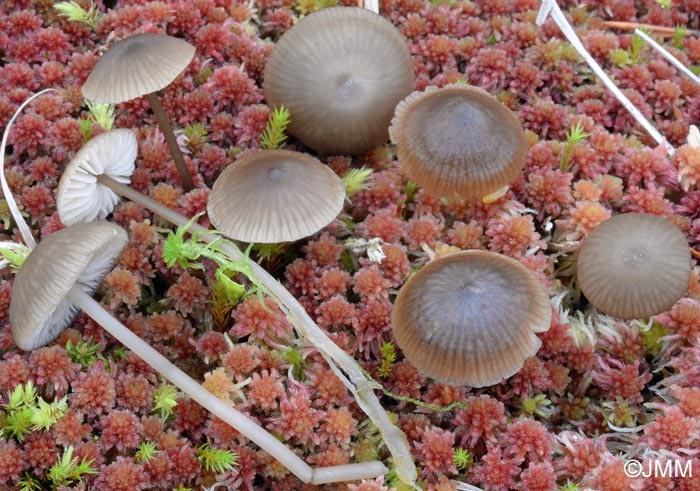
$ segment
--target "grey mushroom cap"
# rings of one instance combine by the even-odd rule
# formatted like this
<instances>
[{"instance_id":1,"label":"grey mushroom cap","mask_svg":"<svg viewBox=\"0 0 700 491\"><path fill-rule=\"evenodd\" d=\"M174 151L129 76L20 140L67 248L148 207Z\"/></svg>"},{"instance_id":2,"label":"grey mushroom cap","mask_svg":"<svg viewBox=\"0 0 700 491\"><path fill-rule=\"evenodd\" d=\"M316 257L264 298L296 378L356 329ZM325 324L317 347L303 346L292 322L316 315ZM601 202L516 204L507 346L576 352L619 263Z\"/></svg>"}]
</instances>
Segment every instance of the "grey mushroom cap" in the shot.
<instances>
[{"instance_id":1,"label":"grey mushroom cap","mask_svg":"<svg viewBox=\"0 0 700 491\"><path fill-rule=\"evenodd\" d=\"M548 330L551 322L551 308L547 294L535 275L516 260L493 252L474 250L445 255L429 263L409 279L401 289L394 304L392 319L393 332L397 343L407 358L418 370L443 383L481 387L495 384L518 372L527 358L536 354L542 342L534 333Z\"/></svg>"},{"instance_id":2,"label":"grey mushroom cap","mask_svg":"<svg viewBox=\"0 0 700 491\"><path fill-rule=\"evenodd\" d=\"M56 338L72 321L79 309L66 297L74 285L91 296L99 286L128 240L127 234L121 227L105 222L94 222L76 225L56 232L46 237L34 248L17 273L14 280L9 315L12 334L16 344L23 350L32 350L47 344Z\"/></svg>"},{"instance_id":3,"label":"grey mushroom cap","mask_svg":"<svg viewBox=\"0 0 700 491\"><path fill-rule=\"evenodd\" d=\"M387 20L369 10L353 7L334 7L321 10L303 18L300 22L282 36L271 53L264 72L264 93L269 104L276 106L283 105L289 109L291 122L287 130L310 148L323 153L356 155L361 154L388 140L388 129L396 104L413 90L415 81L414 70L407 42L400 32Z\"/></svg>"},{"instance_id":4,"label":"grey mushroom cap","mask_svg":"<svg viewBox=\"0 0 700 491\"><path fill-rule=\"evenodd\" d=\"M628 213L614 216L598 225L588 236L579 251L577 262L577 276L582 292L592 305L602 312L623 319L646 318L666 311L684 295L689 286L691 270L691 259L689 245L683 233L671 221L659 216L640 213Z\"/></svg>"},{"instance_id":5,"label":"grey mushroom cap","mask_svg":"<svg viewBox=\"0 0 700 491\"><path fill-rule=\"evenodd\" d=\"M123 184L129 184L137 155L138 145L134 133L128 129L115 129L96 136L87 142L75 155L66 167L59 182L56 200L57 208L62 222L67 225L83 222L103 219L111 212L121 198L116 193L98 181L97 176L104 174Z\"/></svg>"},{"instance_id":6,"label":"grey mushroom cap","mask_svg":"<svg viewBox=\"0 0 700 491\"><path fill-rule=\"evenodd\" d=\"M408 176L431 193L442 196L458 195L470 198L481 198L497 191L516 179L523 168L527 157L528 145L524 130L516 115L494 97L482 89L464 84L453 84L442 88L428 87L424 92L414 92L398 104L390 129L391 140L396 146L398 161Z\"/></svg>"},{"instance_id":7,"label":"grey mushroom cap","mask_svg":"<svg viewBox=\"0 0 700 491\"><path fill-rule=\"evenodd\" d=\"M145 33L133 35L115 43L102 57L95 66L82 88L83 95L87 99L94 102L115 104L137 98L162 89L171 84L185 69L193 59L196 47L181 39L165 35Z\"/></svg>"},{"instance_id":8,"label":"grey mushroom cap","mask_svg":"<svg viewBox=\"0 0 700 491\"><path fill-rule=\"evenodd\" d=\"M331 222L341 211L344 203L345 189L342 181L331 169L309 155L298 152L283 150L265 150L245 155L227 167L214 184L210 194L207 209L212 224L223 234L236 240L261 243L275 243L293 241L312 235Z\"/></svg>"}]
</instances>

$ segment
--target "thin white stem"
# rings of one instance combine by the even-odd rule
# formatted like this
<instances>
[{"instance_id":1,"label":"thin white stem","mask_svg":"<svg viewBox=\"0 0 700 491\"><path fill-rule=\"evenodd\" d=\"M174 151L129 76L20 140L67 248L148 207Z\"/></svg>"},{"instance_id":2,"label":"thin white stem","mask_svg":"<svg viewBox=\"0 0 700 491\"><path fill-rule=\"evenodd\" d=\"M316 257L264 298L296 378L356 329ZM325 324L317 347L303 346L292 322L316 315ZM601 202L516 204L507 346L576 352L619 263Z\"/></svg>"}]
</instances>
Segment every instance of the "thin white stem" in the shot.
<instances>
[{"instance_id":1,"label":"thin white stem","mask_svg":"<svg viewBox=\"0 0 700 491\"><path fill-rule=\"evenodd\" d=\"M372 479L386 473L387 469L381 462L375 461L357 464L353 464L316 468L313 469L313 476L310 482L312 484L320 484L349 481L363 479Z\"/></svg>"},{"instance_id":2,"label":"thin white stem","mask_svg":"<svg viewBox=\"0 0 700 491\"><path fill-rule=\"evenodd\" d=\"M537 25L541 26L550 14L565 36L571 44L585 60L591 69L618 100L621 104L634 118L652 137L659 145L664 145L669 155L673 154L675 149L666 140L660 133L644 116L639 110L610 79L597 62L588 52L585 48L572 27L559 7L556 0L543 0L541 7L536 20Z\"/></svg>"},{"instance_id":3,"label":"thin white stem","mask_svg":"<svg viewBox=\"0 0 700 491\"><path fill-rule=\"evenodd\" d=\"M11 191L5 177L4 170L4 166L5 150L11 127L14 122L24 108L34 99L50 91L54 91L57 89L45 89L33 95L21 104L15 112L5 128L0 146L0 157L2 160L0 168L0 184L10 211L18 227L26 245L31 248L35 247L36 243L27 224L21 214Z\"/></svg>"},{"instance_id":4,"label":"thin white stem","mask_svg":"<svg viewBox=\"0 0 700 491\"><path fill-rule=\"evenodd\" d=\"M79 288L73 286L67 297L121 343L149 364L152 368L202 406L240 432L280 462L303 482L310 483L313 476L313 470L286 446L250 419L212 394L113 317L94 300Z\"/></svg>"},{"instance_id":5,"label":"thin white stem","mask_svg":"<svg viewBox=\"0 0 700 491\"><path fill-rule=\"evenodd\" d=\"M405 483L414 486L417 478L417 472L412 458L408 441L404 433L393 424L373 391L378 385L368 379L358 364L351 356L341 349L320 329L293 295L263 268L251 260L251 267L254 275L268 290L299 334L307 339L318 349L333 371L351 392L359 405L379 430L386 445L393 457L398 477ZM133 201L174 224L181 227L191 220L176 212L103 174L97 180L106 185L116 193ZM235 261L245 261L245 255L231 242L220 243L219 247ZM201 232L200 238L209 243L219 238L216 234L206 233L207 229L195 223L190 228L190 232Z\"/></svg>"},{"instance_id":6,"label":"thin white stem","mask_svg":"<svg viewBox=\"0 0 700 491\"><path fill-rule=\"evenodd\" d=\"M700 78L696 75L675 57L667 50L640 29L636 29L634 33L639 36L655 49L673 65L696 83L700 85Z\"/></svg>"}]
</instances>

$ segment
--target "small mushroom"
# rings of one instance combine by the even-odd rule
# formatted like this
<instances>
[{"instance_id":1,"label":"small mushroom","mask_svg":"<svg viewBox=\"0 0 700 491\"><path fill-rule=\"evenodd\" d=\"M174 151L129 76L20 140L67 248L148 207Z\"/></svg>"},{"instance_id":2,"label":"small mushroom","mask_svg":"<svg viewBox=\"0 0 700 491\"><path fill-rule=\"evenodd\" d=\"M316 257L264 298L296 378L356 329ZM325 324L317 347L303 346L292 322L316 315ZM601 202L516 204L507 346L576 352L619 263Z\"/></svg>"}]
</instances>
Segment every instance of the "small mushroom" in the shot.
<instances>
[{"instance_id":1,"label":"small mushroom","mask_svg":"<svg viewBox=\"0 0 700 491\"><path fill-rule=\"evenodd\" d=\"M48 236L34 248L16 274L10 306L10 319L13 337L20 348L29 350L40 347L55 339L81 309L119 341L195 401L247 437L280 462L303 482L316 484L357 479L373 478L386 472L386 467L378 461L313 469L280 441L252 420L212 394L127 328L100 306L91 296L127 242L127 233L118 226L105 222L94 222L75 225Z\"/></svg>"},{"instance_id":2,"label":"small mushroom","mask_svg":"<svg viewBox=\"0 0 700 491\"><path fill-rule=\"evenodd\" d=\"M345 194L345 190L342 181L331 169L307 154L285 150L267 150L248 154L228 166L216 181L210 194L207 209L212 224L227 237L246 242L273 243L293 241L312 235L332 221L342 210Z\"/></svg>"},{"instance_id":3,"label":"small mushroom","mask_svg":"<svg viewBox=\"0 0 700 491\"><path fill-rule=\"evenodd\" d=\"M109 214L119 201L119 195L109 188L109 182L103 182L99 179L104 175L109 176L118 183L129 184L137 154L138 146L134 133L128 129L116 129L101 134L91 139L78 151L67 165L59 182L57 193L57 206L61 220L64 224L69 225L86 221L102 220Z\"/></svg>"},{"instance_id":4,"label":"small mushroom","mask_svg":"<svg viewBox=\"0 0 700 491\"><path fill-rule=\"evenodd\" d=\"M494 97L481 89L463 84L454 84L441 88L429 87L423 92L415 92L399 103L389 131L397 153L398 161L409 177L434 195L449 196L455 193L468 198L482 198L495 192L512 182L519 174L524 166L528 150L528 144L522 127L517 117Z\"/></svg>"},{"instance_id":5,"label":"small mushroom","mask_svg":"<svg viewBox=\"0 0 700 491\"><path fill-rule=\"evenodd\" d=\"M371 384L356 362L333 342L314 322L301 304L280 282L256 263L251 261L250 265L254 275L271 293L289 313L290 320L301 335L312 342L334 367L338 366L343 369L336 372L353 393L363 409L381 431L384 441L394 457L398 474L404 482L414 483L417 476L406 437L391 421L372 390L355 390L356 387L366 387ZM60 192L56 202L61 219L72 222L82 220L94 215L110 213L114 204L110 199L99 200L100 187L106 187L118 195L130 199L163 218L178 226L188 225L190 219L133 189L122 182L126 176L112 170L109 159L99 164L81 165L70 163L67 167L75 172L65 172L60 181L70 181L75 178L75 183L59 182L59 189L72 190ZM328 479L349 480L347 476L360 474L374 478L384 472L374 463L369 463L365 470L360 467L365 464L355 464L314 470L314 483L329 482ZM90 141L96 140L94 144L109 145L119 140L125 145L136 145L135 136L131 135L132 143L126 143L129 139L126 133L119 134L114 132L127 130L112 130ZM87 212L77 209L68 214L62 210L64 206L68 209L73 208L68 197L72 193L79 197L88 208L102 202L107 206L97 214L93 211ZM236 261L248 261L247 257L231 242L222 242L218 246ZM195 223L190 225L189 232L198 233L198 239L211 243L221 238ZM102 174L92 174L93 169L102 169ZM97 157L106 152L86 153ZM120 165L119 169L131 168L127 165ZM90 173L94 179L89 178Z\"/></svg>"},{"instance_id":6,"label":"small mushroom","mask_svg":"<svg viewBox=\"0 0 700 491\"><path fill-rule=\"evenodd\" d=\"M689 246L683 233L670 221L660 216L638 213L628 213L615 216L599 224L586 238L579 251L577 262L577 278L583 294L595 308L607 314L624 319L646 318L666 311L684 295L689 285L691 270Z\"/></svg>"},{"instance_id":7,"label":"small mushroom","mask_svg":"<svg viewBox=\"0 0 700 491\"><path fill-rule=\"evenodd\" d=\"M375 13L356 7L334 7L321 10L305 17L282 36L271 52L264 72L264 90L267 101L274 106L285 105L290 111L291 121L288 131L314 150L324 153L359 155L388 140L388 129L396 104L414 89L414 70L406 40L390 22Z\"/></svg>"},{"instance_id":8,"label":"small mushroom","mask_svg":"<svg viewBox=\"0 0 700 491\"><path fill-rule=\"evenodd\" d=\"M85 99L95 102L115 104L137 98L145 95L167 142L185 191L193 189L194 185L175 137L168 118L155 92L168 86L184 71L194 57L195 47L183 40L169 36L147 33L134 35L115 43L102 57L95 66L82 88Z\"/></svg>"},{"instance_id":9,"label":"small mushroom","mask_svg":"<svg viewBox=\"0 0 700 491\"><path fill-rule=\"evenodd\" d=\"M549 330L551 318L551 308L546 292L533 273L516 260L493 252L474 250L445 255L429 263L409 279L399 292L394 305L392 317L393 332L397 342L408 360L423 373L441 382L476 387L492 385L516 373L522 366L525 360L537 352L541 343L534 333Z\"/></svg>"}]
</instances>

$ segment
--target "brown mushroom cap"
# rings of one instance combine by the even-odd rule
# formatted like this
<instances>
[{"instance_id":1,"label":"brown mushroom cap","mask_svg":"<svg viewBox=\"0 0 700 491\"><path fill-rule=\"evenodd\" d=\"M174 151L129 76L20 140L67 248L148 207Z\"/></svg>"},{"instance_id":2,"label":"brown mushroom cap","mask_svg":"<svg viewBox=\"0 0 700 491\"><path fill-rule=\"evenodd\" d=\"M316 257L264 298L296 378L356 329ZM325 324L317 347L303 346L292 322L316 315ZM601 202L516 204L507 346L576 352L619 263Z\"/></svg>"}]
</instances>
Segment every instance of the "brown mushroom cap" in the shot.
<instances>
[{"instance_id":1,"label":"brown mushroom cap","mask_svg":"<svg viewBox=\"0 0 700 491\"><path fill-rule=\"evenodd\" d=\"M74 285L90 295L97 289L128 240L126 232L119 227L107 222L93 222L80 224L58 231L46 237L34 248L17 273L14 280L9 315L13 338L21 349L30 350L43 346L57 337L71 322L79 310L66 296Z\"/></svg>"},{"instance_id":2,"label":"brown mushroom cap","mask_svg":"<svg viewBox=\"0 0 700 491\"><path fill-rule=\"evenodd\" d=\"M597 226L588 236L580 249L577 262L577 277L582 291L591 304L604 313L624 319L632 319L649 317L666 311L684 295L689 285L691 271L689 246L683 233L671 222L660 216L637 213L629 213L614 216Z\"/></svg>"},{"instance_id":3,"label":"brown mushroom cap","mask_svg":"<svg viewBox=\"0 0 700 491\"><path fill-rule=\"evenodd\" d=\"M313 234L331 222L342 210L345 194L345 190L341 179L329 168L309 155L298 152L283 150L268 150L247 154L227 167L214 184L210 194L207 209L212 224L222 233L231 238L247 242L270 243L294 241Z\"/></svg>"},{"instance_id":4,"label":"brown mushroom cap","mask_svg":"<svg viewBox=\"0 0 700 491\"><path fill-rule=\"evenodd\" d=\"M194 57L195 47L183 40L171 36L145 33L134 35L115 43L102 57L95 66L82 88L83 95L87 99L94 102L115 104L133 99L163 89L173 82L177 77L189 64Z\"/></svg>"},{"instance_id":5,"label":"brown mushroom cap","mask_svg":"<svg viewBox=\"0 0 700 491\"><path fill-rule=\"evenodd\" d=\"M534 333L549 330L551 318L551 307L546 293L534 274L517 261L497 253L474 250L445 255L431 262L410 278L401 289L395 301L392 316L393 332L397 342L409 361L422 372L442 382L477 387L492 385L516 373L522 366L525 360L536 353L541 343Z\"/></svg>"},{"instance_id":6,"label":"brown mushroom cap","mask_svg":"<svg viewBox=\"0 0 700 491\"><path fill-rule=\"evenodd\" d=\"M526 137L518 118L494 97L478 88L462 84L453 84L440 89L431 86L423 92L414 92L398 105L390 129L391 140L396 146L398 160L408 176L431 193L443 196L450 196L455 193L465 197L484 197L506 186L516 178L524 166L528 150Z\"/></svg>"},{"instance_id":7,"label":"brown mushroom cap","mask_svg":"<svg viewBox=\"0 0 700 491\"><path fill-rule=\"evenodd\" d=\"M272 51L265 68L264 91L268 104L289 107L291 122L287 130L306 145L322 153L347 154L361 154L388 140L388 127L397 103L414 89L414 70L406 40L389 21L368 10L354 7L335 7L321 10L303 18L300 22L282 36Z\"/></svg>"},{"instance_id":8,"label":"brown mushroom cap","mask_svg":"<svg viewBox=\"0 0 700 491\"><path fill-rule=\"evenodd\" d=\"M128 129L115 129L94 137L80 149L66 167L59 182L56 200L57 208L62 222L66 225L70 225L81 222L104 219L113 209L120 200L119 196L106 186L97 181L97 176L105 174L124 184L128 184L134 169L138 146L134 133Z\"/></svg>"}]
</instances>

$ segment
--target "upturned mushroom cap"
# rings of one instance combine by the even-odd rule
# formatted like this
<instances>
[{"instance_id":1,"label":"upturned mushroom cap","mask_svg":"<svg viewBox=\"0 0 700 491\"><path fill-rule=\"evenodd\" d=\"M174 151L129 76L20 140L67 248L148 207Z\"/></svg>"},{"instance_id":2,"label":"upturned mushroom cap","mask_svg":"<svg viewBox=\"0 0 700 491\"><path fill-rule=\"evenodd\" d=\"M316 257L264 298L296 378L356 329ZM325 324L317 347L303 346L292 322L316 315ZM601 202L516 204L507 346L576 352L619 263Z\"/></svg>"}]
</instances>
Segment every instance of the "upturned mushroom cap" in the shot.
<instances>
[{"instance_id":1,"label":"upturned mushroom cap","mask_svg":"<svg viewBox=\"0 0 700 491\"><path fill-rule=\"evenodd\" d=\"M342 210L345 192L342 180L329 168L309 155L298 152L283 150L268 150L248 154L228 166L214 184L210 194L207 209L212 224L222 233L231 238L247 242L270 243L294 241L313 234L331 222Z\"/></svg>"},{"instance_id":2,"label":"upturned mushroom cap","mask_svg":"<svg viewBox=\"0 0 700 491\"><path fill-rule=\"evenodd\" d=\"M414 92L398 105L390 129L391 140L396 146L398 161L408 176L431 193L443 196L450 196L455 193L465 197L482 198L506 186L516 178L524 166L528 150L526 137L518 118L494 97L478 88L462 84L455 84L441 88L429 87L423 92Z\"/></svg>"},{"instance_id":3,"label":"upturned mushroom cap","mask_svg":"<svg viewBox=\"0 0 700 491\"><path fill-rule=\"evenodd\" d=\"M689 246L683 233L672 223L665 218L649 214L629 213L614 216L597 226L588 236L580 249L577 262L577 276L582 292L592 305L604 313L624 319L646 318L666 311L684 295L689 285L691 271Z\"/></svg>"},{"instance_id":4,"label":"upturned mushroom cap","mask_svg":"<svg viewBox=\"0 0 700 491\"><path fill-rule=\"evenodd\" d=\"M31 350L45 345L53 340L70 324L79 309L66 296L74 285L90 295L96 290L127 242L127 233L118 226L105 222L93 222L73 226L59 231L44 238L29 255L15 276L9 314L13 338L22 350Z\"/></svg>"},{"instance_id":5,"label":"upturned mushroom cap","mask_svg":"<svg viewBox=\"0 0 700 491\"><path fill-rule=\"evenodd\" d=\"M128 184L134 169L138 146L134 133L127 129L115 129L94 137L80 149L66 167L60 180L57 192L57 208L62 222L67 226L80 222L104 219L113 209L121 198L106 186L97 181L97 176L105 174L124 184Z\"/></svg>"},{"instance_id":6,"label":"upturned mushroom cap","mask_svg":"<svg viewBox=\"0 0 700 491\"><path fill-rule=\"evenodd\" d=\"M282 36L272 51L265 69L264 80L265 96L270 105L289 107L291 122L287 130L306 145L321 153L348 154L361 154L388 140L388 129L396 104L413 90L415 76L407 42L397 29L387 20L368 10L354 7L335 7L321 10L306 17Z\"/></svg>"},{"instance_id":7,"label":"upturned mushroom cap","mask_svg":"<svg viewBox=\"0 0 700 491\"><path fill-rule=\"evenodd\" d=\"M476 250L446 255L431 262L410 278L399 292L394 305L392 317L393 332L397 342L408 360L420 371L441 382L476 387L492 385L516 373L522 366L525 360L537 352L541 343L534 333L549 330L551 318L551 307L546 293L534 274L516 260L496 253Z\"/></svg>"},{"instance_id":8,"label":"upturned mushroom cap","mask_svg":"<svg viewBox=\"0 0 700 491\"><path fill-rule=\"evenodd\" d=\"M195 47L183 40L171 36L145 33L134 35L117 42L105 53L95 66L82 88L83 95L87 99L94 102L115 104L133 99L163 89L173 82L177 77L189 64L194 57Z\"/></svg>"}]
</instances>

